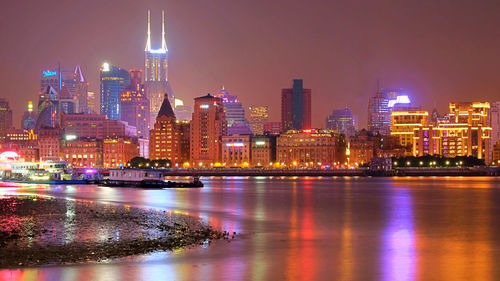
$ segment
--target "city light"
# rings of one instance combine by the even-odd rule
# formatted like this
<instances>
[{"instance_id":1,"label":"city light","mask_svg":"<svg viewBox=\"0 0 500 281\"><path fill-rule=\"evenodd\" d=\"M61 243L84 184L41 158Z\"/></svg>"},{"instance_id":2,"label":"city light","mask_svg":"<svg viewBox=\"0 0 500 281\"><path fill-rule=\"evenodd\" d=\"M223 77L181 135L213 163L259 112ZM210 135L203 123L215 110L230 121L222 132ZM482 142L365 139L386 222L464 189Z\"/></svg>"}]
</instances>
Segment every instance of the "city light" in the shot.
<instances>
[{"instance_id":1,"label":"city light","mask_svg":"<svg viewBox=\"0 0 500 281\"><path fill-rule=\"evenodd\" d=\"M57 74L57 72L55 71L45 70L47 71L42 71L43 77L56 76Z\"/></svg>"},{"instance_id":2,"label":"city light","mask_svg":"<svg viewBox=\"0 0 500 281\"><path fill-rule=\"evenodd\" d=\"M106 63L103 63L101 70L105 72L106 72L110 71L110 67L109 63L105 62Z\"/></svg>"},{"instance_id":3,"label":"city light","mask_svg":"<svg viewBox=\"0 0 500 281\"><path fill-rule=\"evenodd\" d=\"M226 146L229 147L243 147L244 145L244 143L241 143L238 142L234 143L226 143Z\"/></svg>"}]
</instances>

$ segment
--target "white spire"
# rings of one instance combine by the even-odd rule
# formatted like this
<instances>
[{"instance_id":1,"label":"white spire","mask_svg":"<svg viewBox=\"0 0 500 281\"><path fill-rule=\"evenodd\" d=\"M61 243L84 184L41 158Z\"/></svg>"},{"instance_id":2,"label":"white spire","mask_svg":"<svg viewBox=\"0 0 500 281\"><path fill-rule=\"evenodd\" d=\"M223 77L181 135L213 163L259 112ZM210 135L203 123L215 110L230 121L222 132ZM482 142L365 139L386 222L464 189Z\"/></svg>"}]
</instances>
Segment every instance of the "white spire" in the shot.
<instances>
[{"instance_id":1,"label":"white spire","mask_svg":"<svg viewBox=\"0 0 500 281\"><path fill-rule=\"evenodd\" d=\"M150 23L150 10L148 10L147 15L147 39L145 51L150 51L151 49L151 40Z\"/></svg>"},{"instance_id":2,"label":"white spire","mask_svg":"<svg viewBox=\"0 0 500 281\"><path fill-rule=\"evenodd\" d=\"M166 40L165 31L165 23L164 16L164 12L162 9L162 48L164 51L168 51Z\"/></svg>"}]
</instances>

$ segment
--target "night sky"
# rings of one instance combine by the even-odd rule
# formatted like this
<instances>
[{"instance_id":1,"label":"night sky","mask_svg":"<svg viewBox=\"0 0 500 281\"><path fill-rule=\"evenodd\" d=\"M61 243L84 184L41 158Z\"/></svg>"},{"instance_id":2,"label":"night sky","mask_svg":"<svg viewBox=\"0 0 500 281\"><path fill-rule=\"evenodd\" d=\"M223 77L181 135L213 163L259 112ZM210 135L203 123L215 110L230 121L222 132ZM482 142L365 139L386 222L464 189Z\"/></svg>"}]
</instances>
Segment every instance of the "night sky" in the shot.
<instances>
[{"instance_id":1,"label":"night sky","mask_svg":"<svg viewBox=\"0 0 500 281\"><path fill-rule=\"evenodd\" d=\"M40 69L59 64L71 67L79 63L91 85L89 89L98 92L99 84L99 66L105 61L127 69L143 68L147 9L152 9L153 48L160 47L161 19L161 8L166 10L166 31L169 50L169 79L177 96L191 104L194 97L217 91L223 84L230 93L238 96L245 106L268 104L271 108L271 120L280 121L280 89L290 87L292 78L304 78L304 87L312 89L313 127L323 127L325 117L334 109L347 105L359 115L360 125L365 127L368 98L375 94L378 79L382 87L398 87L408 89L415 104L429 110L436 107L442 112L446 110L448 101L500 100L500 5L498 1L425 0L413 1L374 1L344 0L340 1L214 0L151 1L123 0L50 0L38 1L6 1L0 10L0 82L2 89L0 96L8 99L14 111L15 126L19 128L19 120L28 100L38 101Z\"/></svg>"}]
</instances>

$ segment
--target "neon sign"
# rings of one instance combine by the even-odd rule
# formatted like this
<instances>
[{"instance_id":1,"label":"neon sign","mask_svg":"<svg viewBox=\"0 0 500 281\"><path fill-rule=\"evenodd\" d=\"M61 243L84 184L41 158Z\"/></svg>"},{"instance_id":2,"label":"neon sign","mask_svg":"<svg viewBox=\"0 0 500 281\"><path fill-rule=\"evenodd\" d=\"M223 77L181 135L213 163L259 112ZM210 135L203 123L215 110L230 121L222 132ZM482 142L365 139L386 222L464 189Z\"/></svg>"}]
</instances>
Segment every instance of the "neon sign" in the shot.
<instances>
[{"instance_id":1,"label":"neon sign","mask_svg":"<svg viewBox=\"0 0 500 281\"><path fill-rule=\"evenodd\" d=\"M235 143L226 143L226 146L229 147L243 147L244 145L244 143L240 143L239 142Z\"/></svg>"},{"instance_id":2,"label":"neon sign","mask_svg":"<svg viewBox=\"0 0 500 281\"><path fill-rule=\"evenodd\" d=\"M209 105L207 104L204 104L200 105L200 108L203 109L208 109L209 107Z\"/></svg>"},{"instance_id":3,"label":"neon sign","mask_svg":"<svg viewBox=\"0 0 500 281\"><path fill-rule=\"evenodd\" d=\"M260 146L265 145L265 141L257 141L256 140L255 145Z\"/></svg>"},{"instance_id":4,"label":"neon sign","mask_svg":"<svg viewBox=\"0 0 500 281\"><path fill-rule=\"evenodd\" d=\"M52 71L46 70L47 71L42 71L43 77L56 76L57 74L57 72L56 71Z\"/></svg>"},{"instance_id":5,"label":"neon sign","mask_svg":"<svg viewBox=\"0 0 500 281\"><path fill-rule=\"evenodd\" d=\"M410 102L410 100L408 96L406 95L400 95L402 96L397 96L395 100L389 100L388 107L392 108L393 107L397 104L409 104Z\"/></svg>"}]
</instances>

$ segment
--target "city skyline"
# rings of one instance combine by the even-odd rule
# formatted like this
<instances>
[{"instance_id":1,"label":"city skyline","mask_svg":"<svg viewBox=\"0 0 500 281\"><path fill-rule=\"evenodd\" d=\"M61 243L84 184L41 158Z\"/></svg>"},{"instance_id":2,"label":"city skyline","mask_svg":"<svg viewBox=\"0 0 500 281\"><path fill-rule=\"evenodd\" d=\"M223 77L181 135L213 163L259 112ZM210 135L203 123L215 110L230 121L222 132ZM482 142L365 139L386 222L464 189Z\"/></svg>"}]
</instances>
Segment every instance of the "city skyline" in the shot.
<instances>
[{"instance_id":1,"label":"city skyline","mask_svg":"<svg viewBox=\"0 0 500 281\"><path fill-rule=\"evenodd\" d=\"M0 97L8 98L14 113L14 124L18 124L28 100L37 100L39 71L47 66L80 64L90 84L89 91L98 92L99 66L105 61L126 69L142 68L146 11L150 8L156 20L165 9L166 32L169 39L169 76L177 95L191 105L194 98L208 92L215 93L223 84L239 96L244 105L268 103L272 108L280 105L280 90L288 86L290 79L301 77L313 91L312 107L316 109L312 117L312 127L321 127L325 116L334 108L347 105L359 116L360 128L366 127L366 100L376 92L378 80L382 88L405 88L411 93L413 102L431 111L436 106L440 112L446 111L448 101L470 101L472 92L476 100L494 101L500 91L500 86L495 80L495 51L500 45L493 16L499 8L486 2L472 4L438 3L423 5L399 3L390 7L379 3L369 3L361 7L353 3L341 2L315 6L298 1L283 5L279 3L232 3L220 0L220 5L152 2L148 5L133 2L114 16L116 23L105 20L112 10L112 6L102 6L96 11L83 9L98 3L91 1L78 9L78 2L71 8L63 5L55 7L50 2L34 3L34 9L18 14L17 10L24 9L22 4L15 3L3 10L1 19L2 33L11 40L0 48L1 53L11 53L0 66L3 75L0 79L6 87L6 93ZM54 44L39 44L42 37L33 35L43 29L55 28L71 21L70 26L53 38ZM272 18L283 13L303 13L305 20L278 25ZM45 20L46 10L57 19L44 25L35 24ZM157 19L152 26L152 39L159 38L159 27ZM280 112L271 109L269 121L278 121ZM465 21L459 15L470 8L475 10ZM68 36L73 29L79 29L79 36ZM257 42L247 40L256 35L263 37ZM256 23L248 19L258 14L260 21ZM369 12L370 8L378 8L379 15ZM306 52L310 47L318 48L318 52ZM350 17L358 18L360 22L354 22ZM88 21L90 17L103 20ZM152 44L156 46L160 43L153 40ZM377 24L370 24L377 17ZM81 38L90 38L88 43Z\"/></svg>"}]
</instances>

